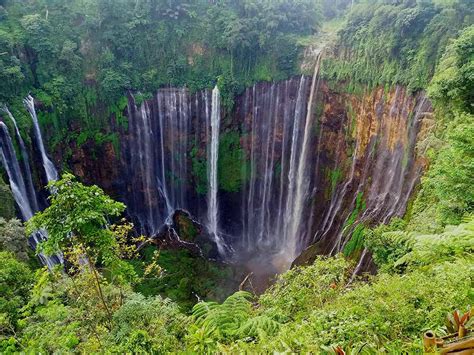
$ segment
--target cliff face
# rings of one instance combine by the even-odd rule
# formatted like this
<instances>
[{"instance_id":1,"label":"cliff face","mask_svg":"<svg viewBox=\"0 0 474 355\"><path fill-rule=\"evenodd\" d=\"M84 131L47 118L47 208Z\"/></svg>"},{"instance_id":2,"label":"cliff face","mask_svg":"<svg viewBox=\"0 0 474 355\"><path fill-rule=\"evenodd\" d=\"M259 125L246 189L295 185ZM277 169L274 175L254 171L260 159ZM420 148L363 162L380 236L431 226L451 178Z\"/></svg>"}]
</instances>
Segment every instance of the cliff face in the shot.
<instances>
[{"instance_id":1,"label":"cliff face","mask_svg":"<svg viewBox=\"0 0 474 355\"><path fill-rule=\"evenodd\" d=\"M325 84L321 86L323 110L320 120L318 144L316 156L319 161L319 168L316 172L317 185L324 188L318 188L313 200L313 216L319 216L311 219L314 234L309 242L318 244L319 251L323 253L332 253L343 250L360 223L370 227L380 222L387 223L393 217L403 217L411 195L415 189L426 163L416 146L417 142L422 138L427 122L425 118L431 110L431 105L422 92L411 96L405 88L398 86L388 91L379 88L356 95L344 93L330 88Z\"/></svg>"},{"instance_id":2,"label":"cliff face","mask_svg":"<svg viewBox=\"0 0 474 355\"><path fill-rule=\"evenodd\" d=\"M287 248L293 248L297 254L314 242L318 246L298 262L313 258L315 252L328 254L342 251L359 223L369 226L403 215L425 165L416 145L424 126L426 114L431 108L423 93L411 95L401 86L387 91L381 88L356 94L322 81L315 86L315 101L309 105L311 78L301 77L277 83L260 83L248 89L236 99L234 112L222 118L219 155L219 225L225 239L240 257L248 258L270 251L284 259ZM206 91L190 94L186 89L161 89L154 98L138 106L130 95L128 109L129 129L121 134L121 151L115 152L112 145L72 147L71 170L86 182L98 184L114 197L125 202L131 217L147 233L156 233L174 209L185 209L205 224L208 144L210 137L210 92ZM276 270L292 261L271 260ZM308 147L307 159L300 158L305 143Z\"/></svg>"}]
</instances>

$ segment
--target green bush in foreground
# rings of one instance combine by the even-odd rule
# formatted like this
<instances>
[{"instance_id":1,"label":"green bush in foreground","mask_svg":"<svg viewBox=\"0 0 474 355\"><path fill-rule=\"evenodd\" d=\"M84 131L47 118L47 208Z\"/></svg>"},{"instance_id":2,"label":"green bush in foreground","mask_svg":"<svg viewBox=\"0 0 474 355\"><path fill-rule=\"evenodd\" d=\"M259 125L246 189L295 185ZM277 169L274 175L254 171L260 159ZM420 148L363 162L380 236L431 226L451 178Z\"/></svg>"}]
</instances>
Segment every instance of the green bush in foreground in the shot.
<instances>
[{"instance_id":1,"label":"green bush in foreground","mask_svg":"<svg viewBox=\"0 0 474 355\"><path fill-rule=\"evenodd\" d=\"M274 334L256 330L251 336L233 333L230 337L216 337L205 332L201 333L201 344L207 344L202 350L261 353L274 351L285 352L310 352L317 353L339 345L346 349L364 349L367 353L382 352L396 353L422 351L421 335L430 328L440 335L446 334L445 322L446 314L456 309L466 310L473 301L474 261L473 252L474 234L474 217L464 224L454 227L448 227L445 232L437 235L421 236L410 235L402 231L389 230L384 233L377 232L378 245L385 245L387 249L385 254L377 256L381 249L374 249L376 259L383 270L376 276L370 277L369 282L348 282L352 267L343 257L319 258L311 266L293 269L280 276L278 282L261 296L256 307L246 313L246 322L263 317L276 322ZM223 315L223 319L237 319L231 311ZM404 238L393 238L394 233L405 234ZM207 319L200 324L212 321ZM220 322L212 319L215 324Z\"/></svg>"}]
</instances>

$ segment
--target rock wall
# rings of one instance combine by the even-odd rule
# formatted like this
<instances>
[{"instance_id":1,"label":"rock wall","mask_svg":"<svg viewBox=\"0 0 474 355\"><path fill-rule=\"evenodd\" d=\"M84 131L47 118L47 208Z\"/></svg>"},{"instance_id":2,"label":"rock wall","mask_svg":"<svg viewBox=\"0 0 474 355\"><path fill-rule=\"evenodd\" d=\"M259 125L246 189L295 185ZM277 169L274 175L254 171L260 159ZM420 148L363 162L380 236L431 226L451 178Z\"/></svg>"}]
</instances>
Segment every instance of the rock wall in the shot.
<instances>
[{"instance_id":1,"label":"rock wall","mask_svg":"<svg viewBox=\"0 0 474 355\"><path fill-rule=\"evenodd\" d=\"M308 108L311 132L308 159L304 164L306 170L302 180L308 187L303 200L302 221L293 237L298 240L298 253L315 242L318 247L305 254L304 259L313 259L315 253L329 254L343 251L359 223L370 226L404 214L411 195L415 189L426 163L416 146L431 107L423 92L412 95L403 88L365 90L358 93L348 93L343 84L317 83L314 102L308 105L311 78L300 77L277 83L258 83L236 98L233 112L222 119L221 140L238 137L220 153L220 159L237 160L238 166L221 166L220 177L239 175L232 189L222 187L218 194L220 213L219 225L223 235L240 258L245 248L260 257L262 253L285 252L286 224L294 206L288 203L296 192L291 190L292 169L297 169ZM161 89L153 99L137 105L130 94L128 107L129 129L121 133L121 151L116 153L111 145L96 147L90 144L72 148L71 170L86 182L98 184L114 197L126 203L131 217L146 233L155 233L173 209L185 209L205 224L206 208L205 188L207 180L206 165L209 137L210 91L191 94L185 89Z\"/></svg>"},{"instance_id":2,"label":"rock wall","mask_svg":"<svg viewBox=\"0 0 474 355\"><path fill-rule=\"evenodd\" d=\"M361 223L367 226L389 222L392 217L403 217L410 198L416 187L426 163L416 144L422 137L427 122L425 119L431 111L431 105L423 92L412 95L405 88L398 86L390 90L379 88L357 94L348 94L343 90L331 89L327 84L323 84L321 89L322 93L322 113L320 118L318 144L315 155L318 162L315 174L318 188L313 198L313 215L311 219L313 234L307 244L317 243L319 252L326 254L340 252L350 240L357 225Z\"/></svg>"}]
</instances>

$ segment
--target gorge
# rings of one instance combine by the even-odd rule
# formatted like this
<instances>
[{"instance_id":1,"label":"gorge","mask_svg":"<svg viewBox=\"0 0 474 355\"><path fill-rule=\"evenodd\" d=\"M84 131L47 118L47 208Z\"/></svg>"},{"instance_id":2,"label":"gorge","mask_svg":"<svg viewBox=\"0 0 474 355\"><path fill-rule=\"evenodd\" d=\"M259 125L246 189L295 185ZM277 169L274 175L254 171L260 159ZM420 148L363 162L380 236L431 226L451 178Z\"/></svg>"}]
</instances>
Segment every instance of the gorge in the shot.
<instances>
[{"instance_id":1,"label":"gorge","mask_svg":"<svg viewBox=\"0 0 474 355\"><path fill-rule=\"evenodd\" d=\"M235 111L226 114L219 128L218 89L192 92L185 88L161 88L152 99L138 104L130 93L125 114L129 122L129 129L120 131L122 146L119 153L110 148L98 151L96 160L85 158L72 164L72 171L86 182L99 185L128 206L128 212L139 229L146 235L155 236L177 208L188 211L206 226L217 242L221 257L234 263L249 263L252 271L283 272L307 247L317 243L317 253L335 254L344 250L362 226L369 226L402 216L423 171L423 157L415 147L429 121L431 106L423 92L412 96L401 85L389 91L378 88L355 95L345 92L343 83L329 83L319 78L319 56L314 77L302 76L279 82L255 84L236 98ZM35 124L35 134L47 181L57 176L43 148L41 133ZM31 173L23 174L27 182L20 196L36 204L31 185ZM3 124L2 153L12 144L7 129ZM23 156L24 172L29 172L28 154L17 131ZM21 161L14 155L4 153L6 166L18 165ZM31 96L25 103L34 121L36 116ZM316 256L314 249L306 255L299 259L307 262ZM92 155L83 148L72 154L86 157ZM58 151L55 155L57 166L65 166ZM367 256L359 244L356 248L357 255ZM16 171L22 187L25 183L21 173ZM30 212L22 217L29 220ZM26 204L17 198L18 205ZM366 265L371 260L360 260Z\"/></svg>"}]
</instances>

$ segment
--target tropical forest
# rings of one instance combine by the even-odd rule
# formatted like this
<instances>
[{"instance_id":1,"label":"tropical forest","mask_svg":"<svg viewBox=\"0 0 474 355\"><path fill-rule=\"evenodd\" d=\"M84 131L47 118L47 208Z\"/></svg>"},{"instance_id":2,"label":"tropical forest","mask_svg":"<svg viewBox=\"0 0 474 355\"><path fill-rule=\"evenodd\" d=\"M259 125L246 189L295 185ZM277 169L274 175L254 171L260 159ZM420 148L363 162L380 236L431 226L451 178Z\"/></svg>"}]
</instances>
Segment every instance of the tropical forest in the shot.
<instances>
[{"instance_id":1,"label":"tropical forest","mask_svg":"<svg viewBox=\"0 0 474 355\"><path fill-rule=\"evenodd\" d=\"M0 0L0 354L474 354L474 66L474 0Z\"/></svg>"}]
</instances>

